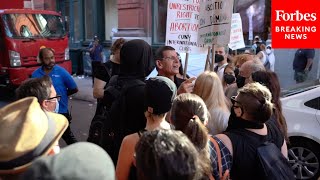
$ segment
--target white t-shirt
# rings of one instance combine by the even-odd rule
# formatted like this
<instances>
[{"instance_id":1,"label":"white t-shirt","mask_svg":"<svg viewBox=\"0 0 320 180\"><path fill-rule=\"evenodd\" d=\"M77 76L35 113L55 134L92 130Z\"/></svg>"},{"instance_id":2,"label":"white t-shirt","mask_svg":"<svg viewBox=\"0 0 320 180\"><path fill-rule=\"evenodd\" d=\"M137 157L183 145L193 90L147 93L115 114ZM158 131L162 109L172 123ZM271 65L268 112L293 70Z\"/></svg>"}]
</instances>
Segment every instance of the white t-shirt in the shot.
<instances>
[{"instance_id":1,"label":"white t-shirt","mask_svg":"<svg viewBox=\"0 0 320 180\"><path fill-rule=\"evenodd\" d=\"M219 66L217 65L219 64L215 64L215 69L217 66L219 67L218 68L217 72L216 72L219 77L221 81L223 80L224 72L225 67L229 64L227 63L226 63L221 66Z\"/></svg>"}]
</instances>

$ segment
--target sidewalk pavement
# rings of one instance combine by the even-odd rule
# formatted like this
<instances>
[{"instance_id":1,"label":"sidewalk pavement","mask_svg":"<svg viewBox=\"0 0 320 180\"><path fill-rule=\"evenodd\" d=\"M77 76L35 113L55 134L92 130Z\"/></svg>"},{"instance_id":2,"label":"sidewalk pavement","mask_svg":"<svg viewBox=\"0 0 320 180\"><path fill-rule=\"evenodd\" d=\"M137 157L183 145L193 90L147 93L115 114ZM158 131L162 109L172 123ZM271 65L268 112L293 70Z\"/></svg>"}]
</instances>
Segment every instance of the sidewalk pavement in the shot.
<instances>
[{"instance_id":1,"label":"sidewalk pavement","mask_svg":"<svg viewBox=\"0 0 320 180\"><path fill-rule=\"evenodd\" d=\"M93 96L92 78L80 75L81 76L73 76L73 78L76 83L78 87L79 91L75 94L73 96L74 99L86 101L94 103L96 100Z\"/></svg>"}]
</instances>

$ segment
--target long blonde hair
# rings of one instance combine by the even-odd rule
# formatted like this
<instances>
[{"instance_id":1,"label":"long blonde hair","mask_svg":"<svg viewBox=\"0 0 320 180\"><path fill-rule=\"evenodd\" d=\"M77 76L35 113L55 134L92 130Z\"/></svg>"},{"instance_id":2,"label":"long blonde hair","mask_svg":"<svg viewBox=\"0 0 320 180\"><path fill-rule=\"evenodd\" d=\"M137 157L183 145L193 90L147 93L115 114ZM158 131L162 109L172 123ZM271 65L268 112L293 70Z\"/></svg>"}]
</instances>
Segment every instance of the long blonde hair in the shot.
<instances>
[{"instance_id":1,"label":"long blonde hair","mask_svg":"<svg viewBox=\"0 0 320 180\"><path fill-rule=\"evenodd\" d=\"M195 82L195 87L194 85L193 93L201 97L204 101L208 109L210 110L214 108L219 107L225 110L228 110L228 101L226 97L225 96L221 80L215 72L205 71L198 76Z\"/></svg>"}]
</instances>

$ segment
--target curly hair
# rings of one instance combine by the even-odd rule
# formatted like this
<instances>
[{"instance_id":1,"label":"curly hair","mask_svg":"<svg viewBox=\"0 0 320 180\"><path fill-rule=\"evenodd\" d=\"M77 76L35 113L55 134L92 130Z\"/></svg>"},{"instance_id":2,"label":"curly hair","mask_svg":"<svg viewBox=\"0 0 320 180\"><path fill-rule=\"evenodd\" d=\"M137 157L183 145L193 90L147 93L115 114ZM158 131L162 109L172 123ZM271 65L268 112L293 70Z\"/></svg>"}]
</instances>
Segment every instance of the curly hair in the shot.
<instances>
[{"instance_id":1,"label":"curly hair","mask_svg":"<svg viewBox=\"0 0 320 180\"><path fill-rule=\"evenodd\" d=\"M111 50L111 51L112 56L115 52L116 51L120 49L121 49L122 45L126 42L124 38L120 38L116 40L113 44L110 50Z\"/></svg>"},{"instance_id":2,"label":"curly hair","mask_svg":"<svg viewBox=\"0 0 320 180\"><path fill-rule=\"evenodd\" d=\"M136 153L136 165L137 169L138 179L147 180L178 179L201 179L202 173L200 164L200 160L198 158L198 153L196 149L192 143L181 131L169 130L163 130L159 129L159 130L144 132L137 144L135 149Z\"/></svg>"}]
</instances>

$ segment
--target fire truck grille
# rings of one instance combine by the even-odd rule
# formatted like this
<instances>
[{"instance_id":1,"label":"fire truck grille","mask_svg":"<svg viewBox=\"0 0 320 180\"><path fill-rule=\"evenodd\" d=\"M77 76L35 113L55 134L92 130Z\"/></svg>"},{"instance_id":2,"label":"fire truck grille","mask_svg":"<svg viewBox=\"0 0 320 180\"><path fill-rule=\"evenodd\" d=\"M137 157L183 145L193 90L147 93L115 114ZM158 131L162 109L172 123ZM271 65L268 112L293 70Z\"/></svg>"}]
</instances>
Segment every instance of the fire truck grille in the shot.
<instances>
[{"instance_id":1,"label":"fire truck grille","mask_svg":"<svg viewBox=\"0 0 320 180\"><path fill-rule=\"evenodd\" d=\"M37 56L30 56L26 57L22 57L22 61L24 65L33 65L38 63L37 60ZM56 53L55 56L55 61L58 62L63 61L64 59L64 53Z\"/></svg>"}]
</instances>

